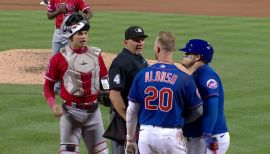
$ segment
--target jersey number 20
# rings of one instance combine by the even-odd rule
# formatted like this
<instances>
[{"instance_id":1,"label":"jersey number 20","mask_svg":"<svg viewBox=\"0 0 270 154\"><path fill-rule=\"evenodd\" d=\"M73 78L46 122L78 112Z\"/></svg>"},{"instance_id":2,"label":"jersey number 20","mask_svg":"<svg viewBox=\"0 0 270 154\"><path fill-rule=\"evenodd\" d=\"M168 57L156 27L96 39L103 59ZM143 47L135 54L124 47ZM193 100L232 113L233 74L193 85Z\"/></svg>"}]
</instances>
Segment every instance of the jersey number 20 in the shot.
<instances>
[{"instance_id":1,"label":"jersey number 20","mask_svg":"<svg viewBox=\"0 0 270 154\"><path fill-rule=\"evenodd\" d=\"M145 89L145 94L149 95L145 98L145 108L149 110L157 110L159 109L164 112L168 112L172 107L173 95L173 91L169 88L162 88L162 89L158 91L155 87L150 86ZM157 105L152 103L155 101L159 102L158 103ZM167 95L167 99L165 99L165 95Z\"/></svg>"}]
</instances>

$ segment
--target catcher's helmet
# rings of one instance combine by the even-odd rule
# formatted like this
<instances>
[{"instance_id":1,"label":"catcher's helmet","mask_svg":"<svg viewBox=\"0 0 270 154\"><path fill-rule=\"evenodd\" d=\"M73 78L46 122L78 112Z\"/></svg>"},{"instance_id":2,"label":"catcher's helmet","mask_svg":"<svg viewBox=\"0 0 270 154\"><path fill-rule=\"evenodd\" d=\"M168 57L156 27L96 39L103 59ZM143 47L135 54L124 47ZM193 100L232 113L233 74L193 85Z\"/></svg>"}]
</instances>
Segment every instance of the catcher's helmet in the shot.
<instances>
[{"instance_id":1,"label":"catcher's helmet","mask_svg":"<svg viewBox=\"0 0 270 154\"><path fill-rule=\"evenodd\" d=\"M198 39L193 39L189 40L184 48L178 49L181 51L190 53L194 54L198 54L201 55L204 61L204 62L209 63L211 62L214 52L214 50L211 44L204 40Z\"/></svg>"},{"instance_id":2,"label":"catcher's helmet","mask_svg":"<svg viewBox=\"0 0 270 154\"><path fill-rule=\"evenodd\" d=\"M65 18L62 24L61 29L63 37L68 38L69 38L74 34L79 31L88 31L90 29L90 25L88 21L84 15L84 14L76 12L77 13L73 13Z\"/></svg>"}]
</instances>

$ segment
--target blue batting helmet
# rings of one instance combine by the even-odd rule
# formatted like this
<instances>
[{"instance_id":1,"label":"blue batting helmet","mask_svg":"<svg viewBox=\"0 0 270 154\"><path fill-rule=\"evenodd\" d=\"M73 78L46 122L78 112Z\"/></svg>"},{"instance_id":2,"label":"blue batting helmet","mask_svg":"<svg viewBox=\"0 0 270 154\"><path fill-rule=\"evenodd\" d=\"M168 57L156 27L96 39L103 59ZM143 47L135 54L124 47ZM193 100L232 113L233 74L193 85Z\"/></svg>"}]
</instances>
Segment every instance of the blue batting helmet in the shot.
<instances>
[{"instance_id":1,"label":"blue batting helmet","mask_svg":"<svg viewBox=\"0 0 270 154\"><path fill-rule=\"evenodd\" d=\"M194 54L198 54L202 56L202 58L206 63L210 63L212 59L214 52L214 50L211 44L208 42L204 40L198 39L193 39L189 40L184 48L178 50L185 52Z\"/></svg>"}]
</instances>

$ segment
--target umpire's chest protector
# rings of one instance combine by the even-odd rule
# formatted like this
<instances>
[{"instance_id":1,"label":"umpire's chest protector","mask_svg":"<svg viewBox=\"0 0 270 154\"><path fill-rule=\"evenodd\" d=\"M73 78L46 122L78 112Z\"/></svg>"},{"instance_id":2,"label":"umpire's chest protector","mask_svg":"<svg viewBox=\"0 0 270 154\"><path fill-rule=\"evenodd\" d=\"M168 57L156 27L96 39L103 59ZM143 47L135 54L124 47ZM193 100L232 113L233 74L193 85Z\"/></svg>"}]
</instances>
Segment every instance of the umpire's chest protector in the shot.
<instances>
[{"instance_id":1,"label":"umpire's chest protector","mask_svg":"<svg viewBox=\"0 0 270 154\"><path fill-rule=\"evenodd\" d=\"M74 53L70 47L66 45L66 47L61 49L60 51L65 58L68 64L68 68L63 77L64 85L64 86L68 93L69 93L76 96L89 96L95 94L100 90L99 83L99 75L100 69L99 64L98 57L101 51L101 49L93 47L88 47L88 51L82 54Z\"/></svg>"}]
</instances>

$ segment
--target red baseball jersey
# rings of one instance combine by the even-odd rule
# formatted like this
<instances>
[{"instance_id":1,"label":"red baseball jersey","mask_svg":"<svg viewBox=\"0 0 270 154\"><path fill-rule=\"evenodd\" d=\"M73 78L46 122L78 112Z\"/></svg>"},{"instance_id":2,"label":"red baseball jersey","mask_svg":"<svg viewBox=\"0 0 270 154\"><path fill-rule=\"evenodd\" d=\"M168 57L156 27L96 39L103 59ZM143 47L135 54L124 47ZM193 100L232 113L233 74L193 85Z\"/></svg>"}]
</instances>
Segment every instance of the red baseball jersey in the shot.
<instances>
[{"instance_id":1,"label":"red baseball jersey","mask_svg":"<svg viewBox=\"0 0 270 154\"><path fill-rule=\"evenodd\" d=\"M47 70L45 75L45 79L55 82L60 79L61 83L60 95L64 100L74 102L91 102L96 100L98 95L99 91L97 93L89 94L86 96L78 96L70 94L63 84L64 84L64 76L68 69L68 63L66 59L61 52L59 52L53 56L50 60L50 62ZM101 54L99 54L98 57L99 72L99 76L100 78L104 78L108 77L108 72ZM80 48L82 49L73 50L74 53L81 54L88 52L88 48Z\"/></svg>"},{"instance_id":2,"label":"red baseball jersey","mask_svg":"<svg viewBox=\"0 0 270 154\"><path fill-rule=\"evenodd\" d=\"M90 8L90 6L84 1L86 0L50 0L50 5L48 7L48 11L56 11L56 9L60 7L61 4L65 4L66 6L66 10L67 12L63 14L58 14L55 19L55 24L56 28L60 28L63 21L65 17L69 15L74 12L79 12L79 11L83 12L85 10Z\"/></svg>"}]
</instances>

